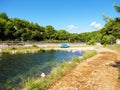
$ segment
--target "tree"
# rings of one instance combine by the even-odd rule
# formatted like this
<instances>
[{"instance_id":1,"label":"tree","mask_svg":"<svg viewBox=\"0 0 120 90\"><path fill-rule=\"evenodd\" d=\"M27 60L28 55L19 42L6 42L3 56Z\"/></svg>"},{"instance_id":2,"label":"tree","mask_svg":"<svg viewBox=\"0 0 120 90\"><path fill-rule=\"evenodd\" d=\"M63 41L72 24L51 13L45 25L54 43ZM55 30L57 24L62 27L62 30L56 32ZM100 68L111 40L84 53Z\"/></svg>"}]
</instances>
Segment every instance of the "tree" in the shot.
<instances>
[{"instance_id":1,"label":"tree","mask_svg":"<svg viewBox=\"0 0 120 90\"><path fill-rule=\"evenodd\" d=\"M30 36L32 35L32 32L30 31L27 32L22 34L21 38L19 38L23 41L25 41L32 40Z\"/></svg>"},{"instance_id":2,"label":"tree","mask_svg":"<svg viewBox=\"0 0 120 90\"><path fill-rule=\"evenodd\" d=\"M86 32L84 33L79 34L80 40L82 42L87 42L92 39L92 35L93 37L92 32Z\"/></svg>"},{"instance_id":3,"label":"tree","mask_svg":"<svg viewBox=\"0 0 120 90\"><path fill-rule=\"evenodd\" d=\"M57 32L57 36L58 40L69 40L69 33L65 30L60 30L58 31Z\"/></svg>"},{"instance_id":4,"label":"tree","mask_svg":"<svg viewBox=\"0 0 120 90\"><path fill-rule=\"evenodd\" d=\"M100 31L96 31L94 35L92 35L95 41L96 42L100 42L100 41L102 37L102 33L101 35Z\"/></svg>"},{"instance_id":5,"label":"tree","mask_svg":"<svg viewBox=\"0 0 120 90\"><path fill-rule=\"evenodd\" d=\"M120 13L120 6L119 6L116 4L114 4L114 7L117 12Z\"/></svg>"},{"instance_id":6,"label":"tree","mask_svg":"<svg viewBox=\"0 0 120 90\"><path fill-rule=\"evenodd\" d=\"M109 22L107 21L112 20L112 18L105 15L105 14L101 15L103 16L103 20L106 22Z\"/></svg>"},{"instance_id":7,"label":"tree","mask_svg":"<svg viewBox=\"0 0 120 90\"><path fill-rule=\"evenodd\" d=\"M72 42L79 42L80 40L79 34L75 33L74 33L72 34L71 34L69 39L71 43Z\"/></svg>"},{"instance_id":8,"label":"tree","mask_svg":"<svg viewBox=\"0 0 120 90\"><path fill-rule=\"evenodd\" d=\"M5 31L4 33L7 40L15 40L14 34L16 30L15 29L13 22L9 21L7 21Z\"/></svg>"},{"instance_id":9,"label":"tree","mask_svg":"<svg viewBox=\"0 0 120 90\"><path fill-rule=\"evenodd\" d=\"M5 19L1 18L0 19L0 40L5 40L4 31L5 33L6 25L7 21Z\"/></svg>"},{"instance_id":10,"label":"tree","mask_svg":"<svg viewBox=\"0 0 120 90\"><path fill-rule=\"evenodd\" d=\"M101 43L106 45L107 44L113 44L115 41L115 37L112 35L107 35L103 36L103 37L101 41Z\"/></svg>"},{"instance_id":11,"label":"tree","mask_svg":"<svg viewBox=\"0 0 120 90\"><path fill-rule=\"evenodd\" d=\"M120 18L115 18L117 19L111 20L105 24L104 28L102 28L100 32L101 32L103 36L106 35L112 35L116 37L116 38L120 38Z\"/></svg>"},{"instance_id":12,"label":"tree","mask_svg":"<svg viewBox=\"0 0 120 90\"><path fill-rule=\"evenodd\" d=\"M48 39L52 39L53 36L55 32L54 27L50 25L47 25L45 28L46 38Z\"/></svg>"},{"instance_id":13,"label":"tree","mask_svg":"<svg viewBox=\"0 0 120 90\"><path fill-rule=\"evenodd\" d=\"M6 20L8 20L8 16L7 15L4 11L3 13L0 13L0 18L2 18Z\"/></svg>"},{"instance_id":14,"label":"tree","mask_svg":"<svg viewBox=\"0 0 120 90\"><path fill-rule=\"evenodd\" d=\"M40 32L36 30L37 31L32 32L31 38L34 40L38 41L43 40L43 38Z\"/></svg>"}]
</instances>

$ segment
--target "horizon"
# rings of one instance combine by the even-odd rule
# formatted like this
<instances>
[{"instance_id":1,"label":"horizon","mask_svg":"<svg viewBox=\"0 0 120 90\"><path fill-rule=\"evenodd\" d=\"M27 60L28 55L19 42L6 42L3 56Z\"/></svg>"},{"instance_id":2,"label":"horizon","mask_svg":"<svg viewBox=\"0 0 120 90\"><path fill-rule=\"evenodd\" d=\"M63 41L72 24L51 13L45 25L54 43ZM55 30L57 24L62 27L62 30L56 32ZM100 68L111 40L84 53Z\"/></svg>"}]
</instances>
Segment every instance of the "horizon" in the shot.
<instances>
[{"instance_id":1,"label":"horizon","mask_svg":"<svg viewBox=\"0 0 120 90\"><path fill-rule=\"evenodd\" d=\"M105 0L107 1L101 0L89 0L91 1L85 0L46 0L36 0L32 2L32 0L11 1L7 0L6 1L2 0L0 0L0 7L1 5L0 13L5 12L8 16L10 18L18 18L22 19L27 20L30 22L38 23L41 26L52 25L56 30L60 30L63 29L71 33L77 33L90 32L98 30L104 26L105 22L103 19L102 14L104 14L113 18L117 17L119 16L117 12L115 10L113 6L114 3L120 4L119 0Z\"/></svg>"}]
</instances>

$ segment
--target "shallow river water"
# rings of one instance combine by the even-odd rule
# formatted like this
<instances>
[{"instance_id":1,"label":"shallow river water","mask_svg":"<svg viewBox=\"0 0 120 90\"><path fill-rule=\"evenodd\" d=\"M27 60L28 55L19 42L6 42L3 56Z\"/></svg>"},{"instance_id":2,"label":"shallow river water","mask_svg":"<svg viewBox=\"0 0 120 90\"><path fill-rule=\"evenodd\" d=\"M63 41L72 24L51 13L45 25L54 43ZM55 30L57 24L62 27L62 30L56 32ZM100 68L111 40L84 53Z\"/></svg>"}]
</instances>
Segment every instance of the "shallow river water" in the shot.
<instances>
[{"instance_id":1,"label":"shallow river water","mask_svg":"<svg viewBox=\"0 0 120 90\"><path fill-rule=\"evenodd\" d=\"M20 83L24 80L29 78L27 77L31 78L35 78L40 77L41 73L49 74L51 70L52 69L57 66L61 63L65 61L69 61L73 58L82 56L82 53L80 52L76 52L72 53L74 52L57 51L50 51L46 52L31 54L14 54L16 55L5 54L1 56L0 57L0 90L4 90L8 89L13 90L11 89L15 86L21 86Z\"/></svg>"}]
</instances>

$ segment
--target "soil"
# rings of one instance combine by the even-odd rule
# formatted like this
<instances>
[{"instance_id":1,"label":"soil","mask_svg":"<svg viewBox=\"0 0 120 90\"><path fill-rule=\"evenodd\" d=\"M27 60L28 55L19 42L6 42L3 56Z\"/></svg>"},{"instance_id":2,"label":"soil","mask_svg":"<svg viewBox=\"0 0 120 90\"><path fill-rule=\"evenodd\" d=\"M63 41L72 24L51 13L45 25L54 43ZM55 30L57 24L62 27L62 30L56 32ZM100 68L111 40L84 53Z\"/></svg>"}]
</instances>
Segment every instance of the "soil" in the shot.
<instances>
[{"instance_id":1,"label":"soil","mask_svg":"<svg viewBox=\"0 0 120 90\"><path fill-rule=\"evenodd\" d=\"M115 66L116 62L120 61L120 56L117 52L107 49L103 48L99 49L101 48L95 50L99 51L97 52L99 53L95 56L86 60L85 60L77 65L75 69L63 77L52 85L50 87L48 90L120 90L120 84L118 78L119 75L118 68Z\"/></svg>"}]
</instances>

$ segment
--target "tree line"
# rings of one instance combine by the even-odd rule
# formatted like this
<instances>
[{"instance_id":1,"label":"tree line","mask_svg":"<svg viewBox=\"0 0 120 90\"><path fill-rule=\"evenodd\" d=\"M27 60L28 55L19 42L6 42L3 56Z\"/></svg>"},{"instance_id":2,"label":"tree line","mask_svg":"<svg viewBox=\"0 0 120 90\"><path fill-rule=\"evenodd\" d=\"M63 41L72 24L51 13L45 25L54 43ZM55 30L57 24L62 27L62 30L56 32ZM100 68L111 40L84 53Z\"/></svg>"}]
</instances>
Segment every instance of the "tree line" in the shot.
<instances>
[{"instance_id":1,"label":"tree line","mask_svg":"<svg viewBox=\"0 0 120 90\"><path fill-rule=\"evenodd\" d=\"M115 43L116 38L117 39L120 39L120 17L117 17L113 19L104 16L104 18L106 22L105 26L101 29L96 31L91 32L77 33L70 33L65 30L56 30L53 26L49 25L45 26L40 26L39 24L27 21L28 20L24 20L17 18L9 18L6 13L2 12L4 13L0 13L0 41L45 41L50 40L48 41L53 41L60 42L58 41L73 42L87 42L89 44L94 44L96 42L100 42L102 44L108 44ZM115 4L114 6L118 13L119 11L120 13L120 7Z\"/></svg>"}]
</instances>

